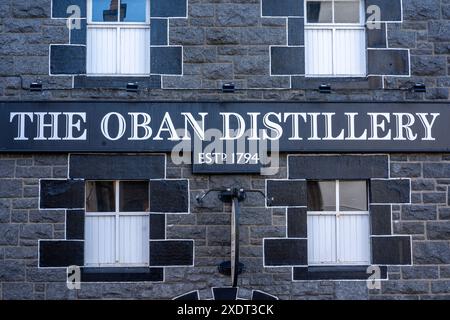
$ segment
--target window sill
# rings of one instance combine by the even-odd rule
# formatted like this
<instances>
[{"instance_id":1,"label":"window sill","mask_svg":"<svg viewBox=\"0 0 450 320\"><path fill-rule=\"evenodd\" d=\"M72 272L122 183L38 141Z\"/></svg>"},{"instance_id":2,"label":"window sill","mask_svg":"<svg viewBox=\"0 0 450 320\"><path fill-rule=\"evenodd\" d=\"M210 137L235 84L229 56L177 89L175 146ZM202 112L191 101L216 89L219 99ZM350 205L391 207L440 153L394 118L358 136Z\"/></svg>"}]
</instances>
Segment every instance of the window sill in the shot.
<instances>
[{"instance_id":1,"label":"window sill","mask_svg":"<svg viewBox=\"0 0 450 320\"><path fill-rule=\"evenodd\" d=\"M158 282L163 281L163 268L134 267L82 267L81 270L81 282Z\"/></svg>"},{"instance_id":2,"label":"window sill","mask_svg":"<svg viewBox=\"0 0 450 320\"><path fill-rule=\"evenodd\" d=\"M320 85L327 84L331 86L332 90L348 89L361 90L371 90L382 89L382 77L380 76L347 77L340 77L322 76L318 77L306 76L292 76L292 89L302 89L306 90L311 89L311 90L318 89Z\"/></svg>"},{"instance_id":3,"label":"window sill","mask_svg":"<svg viewBox=\"0 0 450 320\"><path fill-rule=\"evenodd\" d=\"M90 75L85 76L74 76L74 89L96 89L100 88L107 89L125 89L128 83L132 82L134 83L138 83L139 88L157 89L161 88L161 76L157 75L136 76L116 75L112 76Z\"/></svg>"},{"instance_id":4,"label":"window sill","mask_svg":"<svg viewBox=\"0 0 450 320\"><path fill-rule=\"evenodd\" d=\"M308 267L294 267L293 281L300 280L367 280L372 274L367 273L368 266L312 266ZM380 279L387 279L387 266L380 266Z\"/></svg>"}]
</instances>

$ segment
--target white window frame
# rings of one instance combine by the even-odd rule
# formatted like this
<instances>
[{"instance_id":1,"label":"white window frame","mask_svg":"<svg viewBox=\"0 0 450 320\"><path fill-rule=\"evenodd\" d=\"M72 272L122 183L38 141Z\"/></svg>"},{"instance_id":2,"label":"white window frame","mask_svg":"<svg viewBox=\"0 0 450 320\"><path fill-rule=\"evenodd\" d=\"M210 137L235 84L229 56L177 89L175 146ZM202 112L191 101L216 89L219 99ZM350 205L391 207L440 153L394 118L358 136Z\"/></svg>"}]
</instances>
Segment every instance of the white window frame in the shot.
<instances>
[{"instance_id":1,"label":"white window frame","mask_svg":"<svg viewBox=\"0 0 450 320\"><path fill-rule=\"evenodd\" d=\"M330 74L305 74L305 77L319 78L322 77L367 77L367 54L365 17L365 0L358 0L360 3L360 19L358 23L335 23L335 8L334 3L340 0L327 0L322 2L332 2L332 23L309 23L307 17L308 14L307 9L307 5L308 1L306 0L304 2L304 10L305 14L304 16L305 30L332 30L332 45L333 49L332 60L332 68L333 72ZM336 39L336 30L364 30L364 43L365 51L364 53L366 61L366 69L365 73L361 74L336 74L336 65L335 61L336 57L336 50L337 52L335 37ZM305 42L305 46L307 45Z\"/></svg>"},{"instance_id":2,"label":"white window frame","mask_svg":"<svg viewBox=\"0 0 450 320\"><path fill-rule=\"evenodd\" d=\"M120 17L120 0L119 0L118 13L118 21L116 22L109 21L105 22L99 21L92 21L93 5L93 0L88 0L87 7L87 33L90 28L112 28L116 29L116 44L116 73L88 73L87 76L112 76L117 77L144 76L148 76L151 72L147 73L131 74L121 73L121 65L120 61L121 53L120 48L121 50L120 41L121 29L134 29L139 28L146 29L150 29L150 0L146 0L146 22L131 22L119 21Z\"/></svg>"},{"instance_id":3,"label":"white window frame","mask_svg":"<svg viewBox=\"0 0 450 320\"><path fill-rule=\"evenodd\" d=\"M85 264L86 267L149 267L149 250L147 250L147 256L146 263L140 264L136 264L122 263L119 261L120 253L120 216L145 216L149 217L149 212L121 212L119 207L120 203L120 182L130 182L126 180L101 180L103 182L114 182L115 202L115 212L90 212L86 211L85 213L86 217L114 217L115 233L115 241L114 245L115 253L115 263L111 264ZM150 226L148 222L146 233L148 235L147 239L149 240ZM85 182L95 182L100 180L88 180ZM85 242L85 253L87 244Z\"/></svg>"},{"instance_id":4,"label":"white window frame","mask_svg":"<svg viewBox=\"0 0 450 320\"><path fill-rule=\"evenodd\" d=\"M361 265L370 265L372 261L342 261L340 258L340 240L339 232L340 228L339 224L341 216L357 215L361 215L368 216L369 220L369 237L368 239L369 257L371 259L370 227L369 197L368 186L367 182L363 180L350 180L353 181L362 181L366 182L366 193L367 201L366 203L367 207L367 211L340 211L340 180L316 180L319 181L334 181L336 184L335 196L336 202L336 211L307 211L307 216L335 216L335 233L336 237L335 241L336 245L336 250L335 255L337 260L333 262L313 263L308 262L308 266L331 266L354 265L356 266Z\"/></svg>"}]
</instances>

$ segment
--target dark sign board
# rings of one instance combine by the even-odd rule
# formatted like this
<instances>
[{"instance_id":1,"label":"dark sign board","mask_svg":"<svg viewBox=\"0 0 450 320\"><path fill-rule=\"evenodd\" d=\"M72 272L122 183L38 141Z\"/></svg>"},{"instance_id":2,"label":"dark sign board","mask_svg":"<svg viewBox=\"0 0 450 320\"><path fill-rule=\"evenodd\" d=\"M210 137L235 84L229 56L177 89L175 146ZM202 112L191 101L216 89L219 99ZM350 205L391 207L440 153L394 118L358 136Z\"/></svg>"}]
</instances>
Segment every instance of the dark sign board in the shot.
<instances>
[{"instance_id":1,"label":"dark sign board","mask_svg":"<svg viewBox=\"0 0 450 320\"><path fill-rule=\"evenodd\" d=\"M190 148L198 164L226 162L258 167L261 150L297 153L306 152L450 152L450 105L446 103L430 103L412 102L408 103L368 102L314 103L288 102L68 102L0 102L0 152L177 152L186 151ZM196 170L203 172L200 165Z\"/></svg>"}]
</instances>

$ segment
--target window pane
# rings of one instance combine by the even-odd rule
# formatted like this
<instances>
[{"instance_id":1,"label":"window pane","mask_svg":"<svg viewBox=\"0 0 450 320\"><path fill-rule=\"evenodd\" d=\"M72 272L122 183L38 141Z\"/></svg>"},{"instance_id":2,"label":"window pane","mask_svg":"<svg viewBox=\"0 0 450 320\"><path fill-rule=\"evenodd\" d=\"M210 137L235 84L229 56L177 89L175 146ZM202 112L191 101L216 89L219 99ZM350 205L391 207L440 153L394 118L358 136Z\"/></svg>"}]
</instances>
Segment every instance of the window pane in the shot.
<instances>
[{"instance_id":1,"label":"window pane","mask_svg":"<svg viewBox=\"0 0 450 320\"><path fill-rule=\"evenodd\" d=\"M357 75L361 76L366 74L366 52L365 29L353 29L343 28L341 29L336 29L335 34L335 43L334 70L336 75Z\"/></svg>"},{"instance_id":2,"label":"window pane","mask_svg":"<svg viewBox=\"0 0 450 320\"><path fill-rule=\"evenodd\" d=\"M92 0L92 21L97 22L118 22L118 0Z\"/></svg>"},{"instance_id":3,"label":"window pane","mask_svg":"<svg viewBox=\"0 0 450 320\"><path fill-rule=\"evenodd\" d=\"M85 265L90 266L110 265L116 263L115 248L115 216L86 216L85 223Z\"/></svg>"},{"instance_id":4,"label":"window pane","mask_svg":"<svg viewBox=\"0 0 450 320\"><path fill-rule=\"evenodd\" d=\"M330 1L308 1L307 4L307 22L310 23L332 23L332 2Z\"/></svg>"},{"instance_id":5,"label":"window pane","mask_svg":"<svg viewBox=\"0 0 450 320\"><path fill-rule=\"evenodd\" d=\"M336 263L336 219L335 215L308 215L307 220L308 252L308 264L325 264Z\"/></svg>"},{"instance_id":6,"label":"window pane","mask_svg":"<svg viewBox=\"0 0 450 320\"><path fill-rule=\"evenodd\" d=\"M340 181L340 211L367 211L367 185L365 181Z\"/></svg>"},{"instance_id":7,"label":"window pane","mask_svg":"<svg viewBox=\"0 0 450 320\"><path fill-rule=\"evenodd\" d=\"M335 23L360 23L360 0L356 1L335 1Z\"/></svg>"},{"instance_id":8,"label":"window pane","mask_svg":"<svg viewBox=\"0 0 450 320\"><path fill-rule=\"evenodd\" d=\"M149 211L149 183L145 181L129 181L125 182L120 182L120 212L145 212Z\"/></svg>"},{"instance_id":9,"label":"window pane","mask_svg":"<svg viewBox=\"0 0 450 320\"><path fill-rule=\"evenodd\" d=\"M333 30L329 29L305 29L305 39L306 75L333 75Z\"/></svg>"},{"instance_id":10,"label":"window pane","mask_svg":"<svg viewBox=\"0 0 450 320\"><path fill-rule=\"evenodd\" d=\"M89 27L87 30L87 72L90 74L113 74L117 73L117 28Z\"/></svg>"},{"instance_id":11,"label":"window pane","mask_svg":"<svg viewBox=\"0 0 450 320\"><path fill-rule=\"evenodd\" d=\"M339 263L348 264L362 264L360 265L370 264L370 239L369 216L368 214L366 215L341 215L339 219Z\"/></svg>"},{"instance_id":12,"label":"window pane","mask_svg":"<svg viewBox=\"0 0 450 320\"><path fill-rule=\"evenodd\" d=\"M86 184L86 212L115 212L115 201L114 182L110 181L88 181Z\"/></svg>"},{"instance_id":13,"label":"window pane","mask_svg":"<svg viewBox=\"0 0 450 320\"><path fill-rule=\"evenodd\" d=\"M121 0L121 14L120 21L127 22L146 22L146 11L147 13L146 4L146 0Z\"/></svg>"},{"instance_id":14,"label":"window pane","mask_svg":"<svg viewBox=\"0 0 450 320\"><path fill-rule=\"evenodd\" d=\"M149 244L149 219L148 215L144 215L140 216L120 216L119 221L119 260L121 264L143 265L148 264Z\"/></svg>"},{"instance_id":15,"label":"window pane","mask_svg":"<svg viewBox=\"0 0 450 320\"><path fill-rule=\"evenodd\" d=\"M150 28L122 28L120 31L120 51L121 53L119 58L120 68L120 73L125 74L150 74Z\"/></svg>"},{"instance_id":16,"label":"window pane","mask_svg":"<svg viewBox=\"0 0 450 320\"><path fill-rule=\"evenodd\" d=\"M308 181L307 184L308 208L308 211L336 211L336 185L335 181Z\"/></svg>"}]
</instances>

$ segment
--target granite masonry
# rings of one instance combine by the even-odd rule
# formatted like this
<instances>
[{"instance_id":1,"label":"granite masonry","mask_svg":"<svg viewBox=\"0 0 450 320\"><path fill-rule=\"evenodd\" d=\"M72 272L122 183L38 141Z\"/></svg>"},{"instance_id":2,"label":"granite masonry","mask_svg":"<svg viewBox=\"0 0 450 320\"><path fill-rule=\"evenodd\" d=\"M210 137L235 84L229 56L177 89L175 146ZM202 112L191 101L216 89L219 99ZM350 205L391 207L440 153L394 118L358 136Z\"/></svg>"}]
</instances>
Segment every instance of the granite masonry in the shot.
<instances>
[{"instance_id":1,"label":"granite masonry","mask_svg":"<svg viewBox=\"0 0 450 320\"><path fill-rule=\"evenodd\" d=\"M325 155L302 153L281 155L279 173L269 177L251 174L205 175L192 173L192 166L174 164L169 155L112 154L104 159L78 154L1 152L0 157L0 299L169 299L192 292L190 298L213 299L212 287L229 287L230 277L218 273L218 265L230 257L231 205L209 196L200 205L195 199L197 195L214 188L235 187L260 190L274 200L270 205L260 194L249 194L242 205L240 236L240 257L246 268L239 279L237 296L244 299L261 298L267 293L281 299L450 299L450 153L341 154ZM205 101L375 102L448 101L450 84L450 0L366 0L365 6L377 5L382 9L381 30L367 32L368 76L363 78L306 78L304 67L304 0L151 0L150 74L137 77L86 77L86 0L1 0L0 5L0 103L10 101ZM105 179L105 174L110 174L109 179L143 179L149 181L151 193L150 246L149 268L125 275L120 272L108 274L83 269L81 290L69 290L66 285L68 264L83 264L84 218L84 179ZM307 269L306 246L305 179L366 179L370 188L372 257L381 267L381 289L368 289L365 270L320 270L314 273ZM68 31L66 8L71 5L79 5L81 29ZM315 166L332 167L344 159L349 160L338 170L325 171ZM222 93L222 84L231 82L236 85L236 92ZM416 83L425 83L427 90L424 94L409 90ZM42 81L43 92L29 91L30 82ZM317 89L323 83L331 84L331 94L320 94ZM128 82L138 82L138 92L129 92L123 89ZM279 247L288 246L291 250L277 255ZM362 162L361 171L347 165ZM104 163L105 173L91 164ZM297 198L289 192L292 188L299 190Z\"/></svg>"}]
</instances>

